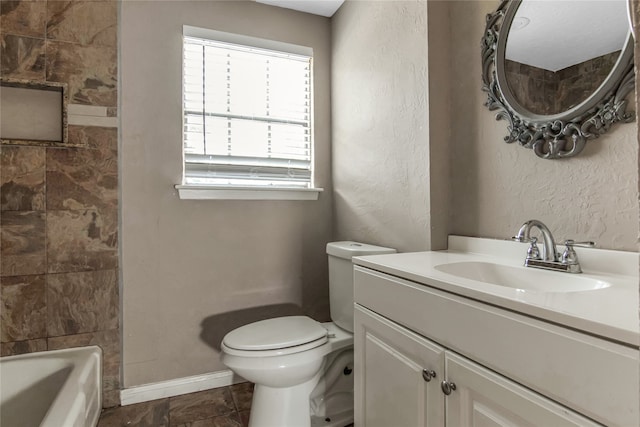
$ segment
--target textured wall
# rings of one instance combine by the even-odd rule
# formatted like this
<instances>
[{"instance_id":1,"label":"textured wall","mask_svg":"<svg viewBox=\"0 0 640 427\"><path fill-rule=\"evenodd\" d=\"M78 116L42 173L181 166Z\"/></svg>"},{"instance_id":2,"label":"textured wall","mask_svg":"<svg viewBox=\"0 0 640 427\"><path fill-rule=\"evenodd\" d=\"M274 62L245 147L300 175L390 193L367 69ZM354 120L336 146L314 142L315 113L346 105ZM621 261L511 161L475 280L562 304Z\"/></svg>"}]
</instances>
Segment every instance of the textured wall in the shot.
<instances>
[{"instance_id":1,"label":"textured wall","mask_svg":"<svg viewBox=\"0 0 640 427\"><path fill-rule=\"evenodd\" d=\"M456 23L451 35L452 51L452 112L454 122L452 128L452 164L451 234L505 238L512 236L526 219L535 218L545 222L554 233L558 241L569 238L597 241L599 247L635 251L638 234L638 174L637 123L616 126L608 134L588 143L586 148L577 158L553 161L538 159L529 149L503 143L503 138L507 131L505 121L495 121L494 114L483 106L485 98L481 89L479 40L484 31L485 15L496 9L499 1L451 1L451 21Z\"/></svg>"},{"instance_id":2,"label":"textured wall","mask_svg":"<svg viewBox=\"0 0 640 427\"><path fill-rule=\"evenodd\" d=\"M328 320L328 278L325 245L331 236L330 119L329 111L330 21L324 18L245 1L188 1L152 2L122 2L121 28L122 100L122 233L124 364L125 387L226 369L219 360L219 344L224 332L260 317L302 311L321 320ZM315 152L316 184L326 189L318 201L180 201L172 186L181 181L181 37L183 24L282 41L312 47L314 51L315 95Z\"/></svg>"},{"instance_id":3,"label":"textured wall","mask_svg":"<svg viewBox=\"0 0 640 427\"><path fill-rule=\"evenodd\" d=\"M449 40L441 34L448 32L449 11L447 2L405 1L386 2L370 1L346 1L332 20L332 169L334 186L335 240L350 239L394 247L401 251L412 251L445 248L449 216L449 143L450 126L449 103Z\"/></svg>"},{"instance_id":4,"label":"textured wall","mask_svg":"<svg viewBox=\"0 0 640 427\"><path fill-rule=\"evenodd\" d=\"M630 5L631 14L634 36L635 36L634 53L635 72L636 74L635 85L636 89L635 104L636 111L640 111L640 99L638 96L640 84L640 75L638 70L640 70L640 0L628 0ZM637 160L639 175L640 178L640 154ZM640 141L640 129L638 129L637 140ZM640 222L640 215L638 219ZM640 290L640 283L639 285L639 292Z\"/></svg>"},{"instance_id":5,"label":"textured wall","mask_svg":"<svg viewBox=\"0 0 640 427\"><path fill-rule=\"evenodd\" d=\"M431 245L430 201L429 197L430 175L428 87L429 62L427 56L427 2L400 1L396 2L346 1L332 20L332 167L335 202L335 233L338 240L349 239L389 246L404 251L429 249Z\"/></svg>"},{"instance_id":6,"label":"textured wall","mask_svg":"<svg viewBox=\"0 0 640 427\"><path fill-rule=\"evenodd\" d=\"M456 120L450 115L451 103L450 88L452 83L451 76L451 41L449 37L442 37L450 31L450 1L432 1L427 2L428 16L428 78L429 120L427 126L429 130L429 163L430 167L429 184L430 242L430 250L437 250L446 249L448 244L447 239L450 226L450 213L449 209L451 178L450 160L451 152L450 145L451 129Z\"/></svg>"},{"instance_id":7,"label":"textured wall","mask_svg":"<svg viewBox=\"0 0 640 427\"><path fill-rule=\"evenodd\" d=\"M628 0L630 6L633 29L635 38L634 49L634 58L636 79L635 80L635 105L636 111L640 111L640 97L638 97L638 93L640 93L640 74L638 70L640 70L640 0ZM640 190L640 152L638 158L639 188ZM637 134L637 139L640 143L640 127ZM640 222L640 214L638 219ZM640 242L640 236L638 241ZM640 248L639 244L638 248Z\"/></svg>"},{"instance_id":8,"label":"textured wall","mask_svg":"<svg viewBox=\"0 0 640 427\"><path fill-rule=\"evenodd\" d=\"M118 208L117 173L117 58L117 3L112 1L2 1L0 8L1 76L38 82L46 81L68 83L71 107L69 119L69 143L84 148L46 148L42 146L0 146L0 277L1 297L0 316L1 354L6 355L89 345L100 345L103 350L104 406L119 404L120 338L118 324L118 293L117 212ZM86 110L85 106L102 107ZM71 113L84 112L80 117Z\"/></svg>"}]
</instances>

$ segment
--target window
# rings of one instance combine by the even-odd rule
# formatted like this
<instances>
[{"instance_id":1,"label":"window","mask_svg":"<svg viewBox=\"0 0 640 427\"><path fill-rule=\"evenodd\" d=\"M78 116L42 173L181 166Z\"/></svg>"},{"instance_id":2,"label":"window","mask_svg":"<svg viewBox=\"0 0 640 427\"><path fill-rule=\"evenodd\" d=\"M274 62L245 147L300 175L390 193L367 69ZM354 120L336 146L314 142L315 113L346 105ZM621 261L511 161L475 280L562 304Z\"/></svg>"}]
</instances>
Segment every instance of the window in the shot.
<instances>
[{"instance_id":1,"label":"window","mask_svg":"<svg viewBox=\"0 0 640 427\"><path fill-rule=\"evenodd\" d=\"M313 183L312 166L313 149L312 130L312 49L299 46L184 26L183 39L183 123L184 185L189 186L215 186L265 188L287 188L310 189Z\"/></svg>"}]
</instances>

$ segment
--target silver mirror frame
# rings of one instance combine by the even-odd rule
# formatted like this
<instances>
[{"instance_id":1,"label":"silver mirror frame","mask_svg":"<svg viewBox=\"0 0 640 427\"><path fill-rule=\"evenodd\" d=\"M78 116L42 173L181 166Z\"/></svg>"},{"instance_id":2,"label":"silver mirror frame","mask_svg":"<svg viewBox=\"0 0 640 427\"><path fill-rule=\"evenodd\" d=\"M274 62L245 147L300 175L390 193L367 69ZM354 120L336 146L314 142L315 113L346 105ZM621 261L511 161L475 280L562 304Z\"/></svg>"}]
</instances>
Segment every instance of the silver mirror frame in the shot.
<instances>
[{"instance_id":1,"label":"silver mirror frame","mask_svg":"<svg viewBox=\"0 0 640 427\"><path fill-rule=\"evenodd\" d=\"M538 157L546 159L557 159L573 157L583 150L588 140L597 138L608 131L612 125L618 122L628 123L635 121L635 111L626 111L627 105L626 96L634 89L633 38L630 33L621 54L609 75L597 90L579 105L559 114L543 116L532 113L520 105L506 83L506 76L504 68L505 50L508 32L521 0L502 0L496 11L487 15L485 32L481 44L482 66L482 90L488 94L485 104L492 111L499 110L495 120L506 120L509 134L503 139L507 143L517 143L523 147L532 149Z\"/></svg>"}]
</instances>

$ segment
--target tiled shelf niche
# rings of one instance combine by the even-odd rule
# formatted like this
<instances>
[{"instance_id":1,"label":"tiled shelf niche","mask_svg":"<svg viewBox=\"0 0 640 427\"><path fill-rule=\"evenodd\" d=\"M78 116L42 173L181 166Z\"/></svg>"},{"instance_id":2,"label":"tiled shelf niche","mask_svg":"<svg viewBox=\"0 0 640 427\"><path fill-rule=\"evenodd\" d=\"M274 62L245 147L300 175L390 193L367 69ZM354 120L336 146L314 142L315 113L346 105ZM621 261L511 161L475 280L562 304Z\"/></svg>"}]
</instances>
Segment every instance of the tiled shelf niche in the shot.
<instances>
[{"instance_id":1,"label":"tiled shelf niche","mask_svg":"<svg viewBox=\"0 0 640 427\"><path fill-rule=\"evenodd\" d=\"M67 126L68 92L66 83L48 82L35 82L23 80L0 78L0 144L9 145L29 145L66 147L78 145L69 143Z\"/></svg>"}]
</instances>

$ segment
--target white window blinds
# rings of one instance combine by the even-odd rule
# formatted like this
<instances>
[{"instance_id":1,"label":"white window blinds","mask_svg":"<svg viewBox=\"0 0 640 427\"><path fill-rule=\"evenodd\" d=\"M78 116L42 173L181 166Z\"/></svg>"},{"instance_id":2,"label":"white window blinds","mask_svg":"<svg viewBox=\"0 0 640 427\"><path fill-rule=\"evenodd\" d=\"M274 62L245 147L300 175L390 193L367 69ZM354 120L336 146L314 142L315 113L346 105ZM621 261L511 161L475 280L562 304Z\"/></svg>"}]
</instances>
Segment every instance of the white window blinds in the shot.
<instances>
[{"instance_id":1,"label":"white window blinds","mask_svg":"<svg viewBox=\"0 0 640 427\"><path fill-rule=\"evenodd\" d=\"M184 184L293 187L310 188L312 183L312 69L311 56L200 38L184 35L183 81L183 126Z\"/></svg>"}]
</instances>

